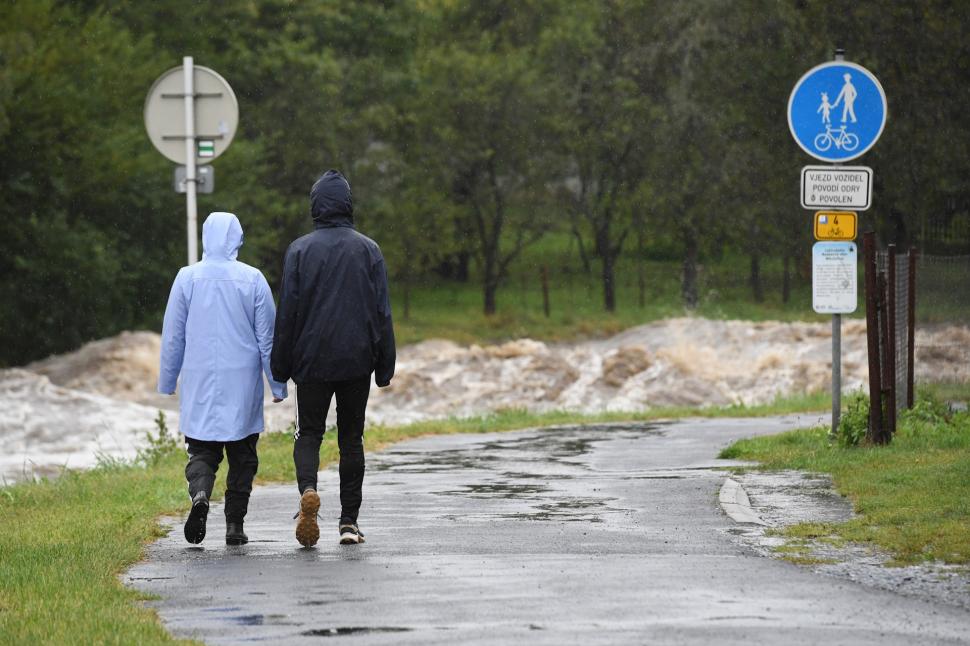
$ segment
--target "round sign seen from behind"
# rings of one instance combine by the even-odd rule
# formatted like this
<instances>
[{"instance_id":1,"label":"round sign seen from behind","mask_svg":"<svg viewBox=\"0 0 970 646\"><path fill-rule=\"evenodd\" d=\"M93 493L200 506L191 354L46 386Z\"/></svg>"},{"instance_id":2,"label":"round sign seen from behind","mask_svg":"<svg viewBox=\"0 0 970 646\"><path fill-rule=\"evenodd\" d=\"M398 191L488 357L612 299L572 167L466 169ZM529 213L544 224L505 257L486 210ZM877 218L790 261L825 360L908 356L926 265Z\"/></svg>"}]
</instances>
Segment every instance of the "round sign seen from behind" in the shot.
<instances>
[{"instance_id":1,"label":"round sign seen from behind","mask_svg":"<svg viewBox=\"0 0 970 646\"><path fill-rule=\"evenodd\" d=\"M238 124L238 102L232 89L223 77L209 68L195 65L194 70L194 88L195 138L196 164L207 164L225 152L234 137ZM179 164L186 164L185 129L184 68L180 66L171 69L161 75L149 90L144 109L145 126L152 144L168 159Z\"/></svg>"},{"instance_id":2,"label":"round sign seen from behind","mask_svg":"<svg viewBox=\"0 0 970 646\"><path fill-rule=\"evenodd\" d=\"M838 163L858 158L869 150L881 136L887 120L888 110L885 93L877 78L863 66L843 61L833 61L816 66L804 74L794 87L788 102L788 123L794 139L806 153L819 160Z\"/></svg>"}]
</instances>

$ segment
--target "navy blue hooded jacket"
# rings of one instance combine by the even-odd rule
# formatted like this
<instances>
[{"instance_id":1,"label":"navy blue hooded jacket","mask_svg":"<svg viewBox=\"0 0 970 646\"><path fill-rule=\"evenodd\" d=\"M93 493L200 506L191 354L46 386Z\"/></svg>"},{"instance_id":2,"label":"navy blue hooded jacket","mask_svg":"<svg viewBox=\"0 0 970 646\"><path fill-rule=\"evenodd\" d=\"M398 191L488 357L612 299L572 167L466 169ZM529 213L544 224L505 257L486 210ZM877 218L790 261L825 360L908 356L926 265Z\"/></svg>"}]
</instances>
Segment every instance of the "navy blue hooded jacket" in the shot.
<instances>
[{"instance_id":1,"label":"navy blue hooded jacket","mask_svg":"<svg viewBox=\"0 0 970 646\"><path fill-rule=\"evenodd\" d=\"M284 382L291 378L298 384L356 379L375 373L375 382L381 387L389 385L394 373L396 354L384 259L377 244L354 229L352 196L349 183L337 170L329 170L318 179L311 190L311 214L315 224L315 231L295 240L286 250L271 360L273 379Z\"/></svg>"}]
</instances>

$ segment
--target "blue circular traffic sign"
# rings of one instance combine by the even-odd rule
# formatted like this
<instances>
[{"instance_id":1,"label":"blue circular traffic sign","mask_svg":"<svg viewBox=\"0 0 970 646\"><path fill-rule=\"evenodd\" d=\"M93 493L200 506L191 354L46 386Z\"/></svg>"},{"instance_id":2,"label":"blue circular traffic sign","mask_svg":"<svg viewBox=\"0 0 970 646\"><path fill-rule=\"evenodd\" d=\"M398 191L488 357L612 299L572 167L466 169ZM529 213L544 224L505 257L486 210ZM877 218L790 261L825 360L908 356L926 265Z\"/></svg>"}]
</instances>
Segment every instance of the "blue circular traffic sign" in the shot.
<instances>
[{"instance_id":1,"label":"blue circular traffic sign","mask_svg":"<svg viewBox=\"0 0 970 646\"><path fill-rule=\"evenodd\" d=\"M860 157L877 142L885 126L888 110L884 90L874 75L862 66L844 61L832 61L816 66L804 74L794 87L788 102L788 120L791 133L798 144L806 153L819 160L831 162L844 162Z\"/></svg>"}]
</instances>

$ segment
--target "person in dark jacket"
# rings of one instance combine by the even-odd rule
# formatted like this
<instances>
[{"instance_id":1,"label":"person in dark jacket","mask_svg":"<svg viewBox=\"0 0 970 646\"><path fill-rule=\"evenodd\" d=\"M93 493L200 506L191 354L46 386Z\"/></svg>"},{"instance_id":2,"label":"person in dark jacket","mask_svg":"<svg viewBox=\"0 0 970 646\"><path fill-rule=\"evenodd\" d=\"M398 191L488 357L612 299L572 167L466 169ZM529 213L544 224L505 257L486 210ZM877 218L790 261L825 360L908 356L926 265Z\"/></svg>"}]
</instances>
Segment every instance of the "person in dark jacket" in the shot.
<instances>
[{"instance_id":1,"label":"person in dark jacket","mask_svg":"<svg viewBox=\"0 0 970 646\"><path fill-rule=\"evenodd\" d=\"M350 184L338 170L328 170L314 183L310 195L315 231L295 240L286 251L271 361L273 378L284 383L291 378L296 384L297 421L293 456L301 499L295 538L304 546L312 546L320 539L316 516L321 502L316 491L320 449L331 399L336 396L341 512L338 528L341 544L355 544L365 541L357 523L364 474L363 429L372 372L378 388L388 386L393 376L396 356L385 264L380 248L375 242L355 230L353 220L353 202Z\"/></svg>"}]
</instances>

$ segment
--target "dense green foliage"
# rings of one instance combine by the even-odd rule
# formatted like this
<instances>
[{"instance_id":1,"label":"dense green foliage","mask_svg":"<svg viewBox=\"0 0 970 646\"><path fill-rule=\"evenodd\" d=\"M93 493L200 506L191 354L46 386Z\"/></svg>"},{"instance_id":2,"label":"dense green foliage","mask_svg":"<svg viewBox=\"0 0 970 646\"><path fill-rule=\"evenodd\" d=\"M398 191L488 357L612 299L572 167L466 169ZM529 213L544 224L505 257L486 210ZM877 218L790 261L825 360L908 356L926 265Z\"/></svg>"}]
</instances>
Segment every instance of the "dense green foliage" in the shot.
<instances>
[{"instance_id":1,"label":"dense green foliage","mask_svg":"<svg viewBox=\"0 0 970 646\"><path fill-rule=\"evenodd\" d=\"M750 284L750 301L765 299L764 265L783 264L783 301L803 274L810 241L809 217L796 200L799 167L808 161L788 135L784 113L789 91L800 75L841 46L880 77L890 101L890 122L880 144L864 160L876 170L876 206L861 222L904 244L944 226L948 231L970 228L970 112L970 40L961 5L943 0L838 4L800 0L695 0L678 4L652 1L437 0L294 3L282 0L232 0L220 3L17 0L0 5L0 332L0 365L19 363L127 328L157 326L171 280L184 258L184 200L171 189L172 165L153 150L144 133L141 108L151 81L186 55L226 76L240 100L240 129L230 150L217 161L216 193L199 197L199 211L228 210L238 214L247 233L241 259L261 268L275 285L285 245L310 228L306 195L315 176L331 166L343 169L356 189L358 227L379 241L388 256L398 315L410 310L411 285L433 288L453 281L477 283L486 313L502 312L501 288L548 265L556 285L573 275L595 276L607 311L649 298L651 279L645 260L681 262L680 293L688 307L703 301L698 266L718 262L726 251L747 257L748 266L731 280ZM637 276L633 293L619 288L618 271ZM540 241L551 234L564 245L551 257Z\"/></svg>"},{"instance_id":2,"label":"dense green foliage","mask_svg":"<svg viewBox=\"0 0 970 646\"><path fill-rule=\"evenodd\" d=\"M793 469L832 474L837 490L852 500L858 516L847 523L807 523L786 528L786 535L798 539L846 540L873 543L889 551L900 564L935 560L959 564L970 563L970 448L970 413L951 414L945 406L924 391L912 409L900 415L897 432L888 446L849 446L829 440L827 428L795 431L774 436L741 440L723 451L720 457L759 461L766 469Z\"/></svg>"}]
</instances>

